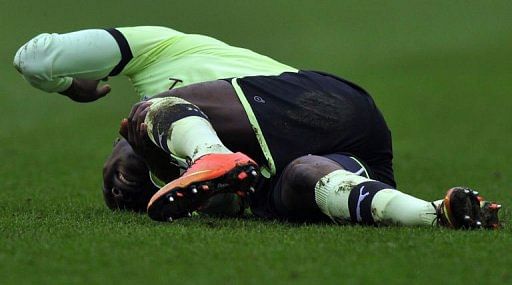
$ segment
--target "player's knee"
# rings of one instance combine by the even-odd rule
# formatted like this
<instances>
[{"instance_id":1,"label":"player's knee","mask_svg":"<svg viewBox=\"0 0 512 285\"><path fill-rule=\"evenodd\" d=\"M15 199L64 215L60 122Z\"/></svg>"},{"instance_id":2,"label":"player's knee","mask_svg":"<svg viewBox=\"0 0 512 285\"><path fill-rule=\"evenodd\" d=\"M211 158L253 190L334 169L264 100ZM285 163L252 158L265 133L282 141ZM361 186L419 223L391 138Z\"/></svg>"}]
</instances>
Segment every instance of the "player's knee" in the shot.
<instances>
[{"instance_id":1,"label":"player's knee","mask_svg":"<svg viewBox=\"0 0 512 285\"><path fill-rule=\"evenodd\" d=\"M300 190L305 188L307 189L309 185L313 184L314 179L314 171L315 173L314 164L308 163L308 161L300 158L293 161L288 165L283 173L281 178L285 189L289 189Z\"/></svg>"},{"instance_id":2,"label":"player's knee","mask_svg":"<svg viewBox=\"0 0 512 285\"><path fill-rule=\"evenodd\" d=\"M198 107L183 99L178 97L164 97L160 98L150 99L151 105L145 119L145 123L149 126L155 126L162 129L162 131L158 133L166 132L174 122L186 117L193 116L203 117L203 118L207 119L207 117Z\"/></svg>"},{"instance_id":3,"label":"player's knee","mask_svg":"<svg viewBox=\"0 0 512 285\"><path fill-rule=\"evenodd\" d=\"M168 147L167 142L171 134L171 128L175 122L187 118L194 117L198 117L204 120L208 120L208 118L198 107L183 99L178 97L161 97L148 100L152 103L149 108L144 120L148 131L148 135L152 142L165 151L165 152L170 153L171 151Z\"/></svg>"},{"instance_id":4,"label":"player's knee","mask_svg":"<svg viewBox=\"0 0 512 285\"><path fill-rule=\"evenodd\" d=\"M287 166L282 175L283 184L286 188L301 192L306 191L313 191L314 188L319 179L331 172L341 168L339 165L330 160L320 156L312 155L306 155L298 158L294 160Z\"/></svg>"},{"instance_id":5,"label":"player's knee","mask_svg":"<svg viewBox=\"0 0 512 285\"><path fill-rule=\"evenodd\" d=\"M315 186L320 179L327 174L337 169L340 169L340 166L332 161L323 157L312 155L296 158L286 167L281 175L279 183L274 193L274 206L280 215L289 219L312 217L317 217L320 213L315 201Z\"/></svg>"}]
</instances>

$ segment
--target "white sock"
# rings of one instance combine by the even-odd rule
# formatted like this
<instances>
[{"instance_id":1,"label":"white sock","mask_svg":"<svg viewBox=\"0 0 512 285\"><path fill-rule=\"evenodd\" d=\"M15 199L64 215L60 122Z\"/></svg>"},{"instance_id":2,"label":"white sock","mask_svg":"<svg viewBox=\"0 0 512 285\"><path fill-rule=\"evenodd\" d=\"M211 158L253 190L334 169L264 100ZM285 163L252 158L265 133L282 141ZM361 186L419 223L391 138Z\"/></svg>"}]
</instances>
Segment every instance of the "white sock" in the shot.
<instances>
[{"instance_id":1,"label":"white sock","mask_svg":"<svg viewBox=\"0 0 512 285\"><path fill-rule=\"evenodd\" d=\"M376 212L373 215L374 220L383 224L396 224L408 226L428 225L429 226L435 225L436 215L436 211L431 202L425 201L393 189L385 189L375 194L372 203L372 208L376 208Z\"/></svg>"},{"instance_id":2,"label":"white sock","mask_svg":"<svg viewBox=\"0 0 512 285\"><path fill-rule=\"evenodd\" d=\"M152 104L145 119L147 127L148 135L155 144L163 148L167 148L171 154L183 159L190 159L194 161L198 158L206 154L215 153L232 153L220 140L211 124L198 107L183 99L176 97L167 97L163 98L156 98L151 100ZM191 114L171 122L155 121L159 112L171 112L177 110ZM158 124L168 127L155 137L154 133L154 129ZM161 115L159 120L163 120Z\"/></svg>"},{"instance_id":3,"label":"white sock","mask_svg":"<svg viewBox=\"0 0 512 285\"><path fill-rule=\"evenodd\" d=\"M365 178L344 170L337 170L326 175L317 182L315 189L315 199L317 204L324 214L328 216L334 221L340 223L346 223L351 221L364 222L361 217L365 213L362 213L361 204L369 194L361 187L356 187L360 184L368 182L373 182L378 183L377 181ZM376 192L371 201L371 216L374 222L380 224L396 224L409 226L420 225L433 225L436 218L435 210L431 203L411 196L389 187L380 189ZM352 191L357 191L352 194L359 198L356 205L351 209L349 205L349 197ZM352 209L353 217L350 215ZM377 185L386 185L380 183Z\"/></svg>"},{"instance_id":4,"label":"white sock","mask_svg":"<svg viewBox=\"0 0 512 285\"><path fill-rule=\"evenodd\" d=\"M315 185L315 200L322 212L328 216L334 221L338 223L347 223L351 221L348 203L350 193L353 188L357 185L364 182L371 181L371 180L344 170L336 170L321 178Z\"/></svg>"},{"instance_id":5,"label":"white sock","mask_svg":"<svg viewBox=\"0 0 512 285\"><path fill-rule=\"evenodd\" d=\"M193 161L206 154L215 153L233 153L226 147L225 147L218 137L210 122L202 117L191 116L179 120L172 124L170 130L171 136L166 139L170 152L180 157L189 158Z\"/></svg>"}]
</instances>

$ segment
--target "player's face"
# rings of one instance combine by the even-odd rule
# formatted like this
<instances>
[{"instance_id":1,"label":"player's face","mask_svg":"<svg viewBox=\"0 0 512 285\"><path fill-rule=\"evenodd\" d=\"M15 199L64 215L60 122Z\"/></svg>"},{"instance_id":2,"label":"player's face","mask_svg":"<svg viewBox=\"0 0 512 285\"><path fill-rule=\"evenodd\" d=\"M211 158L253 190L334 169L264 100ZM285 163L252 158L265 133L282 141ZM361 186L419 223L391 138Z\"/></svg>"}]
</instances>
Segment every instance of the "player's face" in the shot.
<instances>
[{"instance_id":1,"label":"player's face","mask_svg":"<svg viewBox=\"0 0 512 285\"><path fill-rule=\"evenodd\" d=\"M136 154L126 140L121 140L115 143L112 153L105 163L103 170L103 193L105 201L108 207L112 209L126 209L138 211L144 211L150 198L158 189L151 181L149 175L149 170L144 161L140 156Z\"/></svg>"}]
</instances>

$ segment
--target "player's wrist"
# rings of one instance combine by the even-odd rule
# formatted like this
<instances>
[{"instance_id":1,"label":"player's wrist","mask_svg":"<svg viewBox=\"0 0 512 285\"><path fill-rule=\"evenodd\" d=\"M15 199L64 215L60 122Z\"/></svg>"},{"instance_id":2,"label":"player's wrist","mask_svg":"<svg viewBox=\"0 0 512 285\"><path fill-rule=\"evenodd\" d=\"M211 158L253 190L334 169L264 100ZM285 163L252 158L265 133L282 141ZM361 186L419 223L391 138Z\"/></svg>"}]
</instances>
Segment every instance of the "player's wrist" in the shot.
<instances>
[{"instance_id":1,"label":"player's wrist","mask_svg":"<svg viewBox=\"0 0 512 285\"><path fill-rule=\"evenodd\" d=\"M69 88L59 93L69 98L74 101L83 103L90 102L94 101L106 95L110 92L110 86L105 85L98 89L99 80L95 80L79 79L74 78Z\"/></svg>"},{"instance_id":2,"label":"player's wrist","mask_svg":"<svg viewBox=\"0 0 512 285\"><path fill-rule=\"evenodd\" d=\"M73 79L71 79L69 85L66 89L63 90L58 92L58 93L62 95L67 96L69 97L70 95L75 93L76 88Z\"/></svg>"},{"instance_id":3,"label":"player's wrist","mask_svg":"<svg viewBox=\"0 0 512 285\"><path fill-rule=\"evenodd\" d=\"M80 90L78 86L77 87L77 83L74 78L73 80L72 78L71 83L68 88L58 93L65 96L74 101L79 102L85 102L82 100L80 100Z\"/></svg>"}]
</instances>

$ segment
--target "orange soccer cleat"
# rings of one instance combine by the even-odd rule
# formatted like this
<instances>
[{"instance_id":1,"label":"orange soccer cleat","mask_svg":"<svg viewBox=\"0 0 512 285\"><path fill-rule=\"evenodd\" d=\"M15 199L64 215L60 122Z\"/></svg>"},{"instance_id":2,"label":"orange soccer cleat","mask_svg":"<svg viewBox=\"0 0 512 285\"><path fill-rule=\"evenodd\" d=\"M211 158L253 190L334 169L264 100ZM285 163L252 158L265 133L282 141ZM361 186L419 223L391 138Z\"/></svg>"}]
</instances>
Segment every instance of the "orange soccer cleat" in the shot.
<instances>
[{"instance_id":1,"label":"orange soccer cleat","mask_svg":"<svg viewBox=\"0 0 512 285\"><path fill-rule=\"evenodd\" d=\"M235 193L242 195L255 191L254 187L259 174L256 163L242 152L228 154L208 154L203 156L198 159L179 177L166 185L153 195L148 204L147 208L148 214L152 219L160 221L171 221L178 218L190 216L192 212L200 209L203 203L211 197L219 193Z\"/></svg>"},{"instance_id":2,"label":"orange soccer cleat","mask_svg":"<svg viewBox=\"0 0 512 285\"><path fill-rule=\"evenodd\" d=\"M496 229L500 227L498 212L501 207L502 206L493 202L484 201L482 197L479 193L468 188L459 187L449 189L443 201L437 209L438 221L439 225L451 228L460 229L473 229L477 228Z\"/></svg>"}]
</instances>

